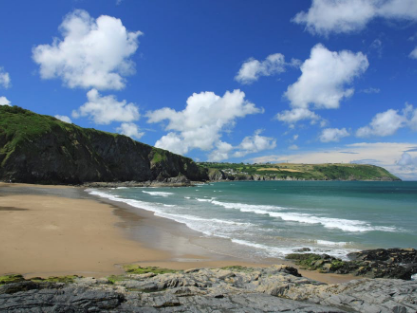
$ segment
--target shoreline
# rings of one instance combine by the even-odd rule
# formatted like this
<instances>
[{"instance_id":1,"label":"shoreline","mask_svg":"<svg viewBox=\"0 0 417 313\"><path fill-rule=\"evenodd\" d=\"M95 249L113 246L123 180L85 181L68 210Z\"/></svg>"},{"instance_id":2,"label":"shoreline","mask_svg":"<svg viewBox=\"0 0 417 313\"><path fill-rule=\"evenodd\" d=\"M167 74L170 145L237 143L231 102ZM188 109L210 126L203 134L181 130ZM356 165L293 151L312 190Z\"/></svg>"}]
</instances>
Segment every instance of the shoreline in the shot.
<instances>
[{"instance_id":1,"label":"shoreline","mask_svg":"<svg viewBox=\"0 0 417 313\"><path fill-rule=\"evenodd\" d=\"M28 277L39 276L43 277L72 274L100 277L123 273L122 266L126 264L137 264L143 266L154 266L182 270L191 268L218 267L237 265L251 267L266 267L278 264L295 266L293 262L280 259L245 260L229 255L222 254L206 248L219 243L217 238L208 238L178 222L156 216L152 212L132 207L126 204L90 195L80 187L66 186L53 186L0 183L0 207L10 208L0 211L1 222L0 233L6 240L8 244L0 246L0 268L0 274L13 273L20 273ZM324 274L313 271L299 270L304 277L327 283L338 283L360 278L348 275ZM20 229L14 224L10 225L10 220L21 224L26 228ZM61 219L51 223L51 219L57 218L54 214L59 215ZM56 206L58 211L50 210ZM25 261L31 256L30 263ZM35 224L34 220L43 226ZM4 232L10 236L4 237Z\"/></svg>"}]
</instances>

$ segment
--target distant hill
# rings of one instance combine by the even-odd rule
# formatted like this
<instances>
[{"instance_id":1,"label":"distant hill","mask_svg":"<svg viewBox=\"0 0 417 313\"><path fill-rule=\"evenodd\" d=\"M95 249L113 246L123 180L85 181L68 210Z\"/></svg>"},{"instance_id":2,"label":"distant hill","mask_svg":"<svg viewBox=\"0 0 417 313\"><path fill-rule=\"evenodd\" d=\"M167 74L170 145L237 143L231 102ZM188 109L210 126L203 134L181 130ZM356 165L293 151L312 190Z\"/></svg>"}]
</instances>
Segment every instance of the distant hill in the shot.
<instances>
[{"instance_id":1,"label":"distant hill","mask_svg":"<svg viewBox=\"0 0 417 313\"><path fill-rule=\"evenodd\" d=\"M209 169L209 176L210 180L334 180L391 181L396 181L401 179L393 175L383 168L372 165L346 164L295 164L289 163L267 164L222 163L208 162L201 162L198 164Z\"/></svg>"},{"instance_id":2,"label":"distant hill","mask_svg":"<svg viewBox=\"0 0 417 313\"><path fill-rule=\"evenodd\" d=\"M51 116L41 115L32 112L15 106L0 106L0 180L7 181L50 184L77 184L87 182L139 181L186 182L190 180L208 180L207 169L197 165L193 160L133 140L129 137L80 127L73 124L63 122Z\"/></svg>"}]
</instances>

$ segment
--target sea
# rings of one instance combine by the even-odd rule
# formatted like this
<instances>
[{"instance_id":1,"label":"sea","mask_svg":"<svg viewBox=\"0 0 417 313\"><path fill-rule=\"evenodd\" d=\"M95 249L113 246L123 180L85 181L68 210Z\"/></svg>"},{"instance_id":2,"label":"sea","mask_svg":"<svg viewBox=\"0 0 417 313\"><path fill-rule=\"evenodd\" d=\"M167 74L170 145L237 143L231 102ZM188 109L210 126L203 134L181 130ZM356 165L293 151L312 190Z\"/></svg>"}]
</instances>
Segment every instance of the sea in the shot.
<instances>
[{"instance_id":1,"label":"sea","mask_svg":"<svg viewBox=\"0 0 417 313\"><path fill-rule=\"evenodd\" d=\"M180 188L139 188L87 189L90 194L116 201L124 202L139 210L151 211L156 215L184 224L204 237L220 238L233 244L237 256L252 256L258 258L284 258L286 254L308 250L301 253L324 253L347 260L348 253L364 249L400 247L405 248L417 248L417 182L370 182L348 181L225 181Z\"/></svg>"}]
</instances>

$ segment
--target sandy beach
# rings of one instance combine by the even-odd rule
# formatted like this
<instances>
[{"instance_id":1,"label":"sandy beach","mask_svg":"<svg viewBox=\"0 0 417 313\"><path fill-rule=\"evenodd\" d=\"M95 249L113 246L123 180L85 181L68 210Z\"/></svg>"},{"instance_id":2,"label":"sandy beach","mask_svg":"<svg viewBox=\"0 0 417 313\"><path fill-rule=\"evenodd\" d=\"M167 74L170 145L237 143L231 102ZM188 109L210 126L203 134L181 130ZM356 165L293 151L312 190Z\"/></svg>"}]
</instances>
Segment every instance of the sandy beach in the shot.
<instances>
[{"instance_id":1,"label":"sandy beach","mask_svg":"<svg viewBox=\"0 0 417 313\"><path fill-rule=\"evenodd\" d=\"M91 197L80 188L63 186L52 186L0 183L0 267L0 274L20 273L28 277L39 276L43 277L73 274L85 276L99 277L123 273L122 265L136 263L145 266L149 265L175 269L183 269L237 265L257 267L264 267L279 263L290 263L279 259L251 260L238 259L224 254L218 254L200 243L202 239L199 234L176 222L155 216L150 212L134 209L122 204ZM322 274L317 272L301 271L303 276L329 283L335 283L358 278L344 275Z\"/></svg>"}]
</instances>

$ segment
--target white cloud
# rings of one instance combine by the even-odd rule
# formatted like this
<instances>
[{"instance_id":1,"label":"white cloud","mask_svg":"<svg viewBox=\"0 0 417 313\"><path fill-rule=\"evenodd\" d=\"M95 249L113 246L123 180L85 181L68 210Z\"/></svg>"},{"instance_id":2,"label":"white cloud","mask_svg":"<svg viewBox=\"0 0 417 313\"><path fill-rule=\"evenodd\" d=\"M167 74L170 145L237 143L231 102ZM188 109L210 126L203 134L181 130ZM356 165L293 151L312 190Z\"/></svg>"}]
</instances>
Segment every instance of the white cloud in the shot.
<instances>
[{"instance_id":1,"label":"white cloud","mask_svg":"<svg viewBox=\"0 0 417 313\"><path fill-rule=\"evenodd\" d=\"M9 73L5 72L3 68L4 67L0 67L0 86L2 86L7 89L10 87L11 83L11 81Z\"/></svg>"},{"instance_id":2,"label":"white cloud","mask_svg":"<svg viewBox=\"0 0 417 313\"><path fill-rule=\"evenodd\" d=\"M288 124L292 125L301 120L309 120L316 121L320 119L320 116L309 110L304 108L294 108L296 109L282 111L282 112L277 114L276 117L278 120Z\"/></svg>"},{"instance_id":3,"label":"white cloud","mask_svg":"<svg viewBox=\"0 0 417 313\"><path fill-rule=\"evenodd\" d=\"M235 157L242 157L248 154L272 149L276 147L276 141L274 138L263 136L261 136L262 130L256 130L253 136L248 136L243 139L239 146L235 148L239 150L232 155Z\"/></svg>"},{"instance_id":4,"label":"white cloud","mask_svg":"<svg viewBox=\"0 0 417 313\"><path fill-rule=\"evenodd\" d=\"M266 150L272 149L276 147L276 141L274 138L263 136L261 136L262 130L255 131L253 136L249 136L245 137L239 145L233 146L230 144L219 140L216 144L216 149L211 152L208 158L209 161L218 161L227 160L230 156L238 158L245 156L248 154L255 153ZM230 154L233 152L232 156Z\"/></svg>"},{"instance_id":5,"label":"white cloud","mask_svg":"<svg viewBox=\"0 0 417 313\"><path fill-rule=\"evenodd\" d=\"M310 58L305 61L301 67L302 74L295 84L289 86L285 94L290 101L292 107L308 108L309 104L314 104L315 108L333 109L338 108L342 99L346 97L350 97L353 93L354 89L346 89L345 85L351 83L353 79L365 72L369 65L368 61L366 56L360 52L355 53L346 50L338 52L329 51L324 45L318 44L312 48Z\"/></svg>"},{"instance_id":6,"label":"white cloud","mask_svg":"<svg viewBox=\"0 0 417 313\"><path fill-rule=\"evenodd\" d=\"M86 11L76 10L66 16L59 28L63 39L54 38L53 43L36 46L32 51L34 61L40 65L40 74L43 79L61 78L66 85L71 88L75 87L105 89L121 89L125 87L125 79L121 77L134 73L135 69L135 64L130 58L138 48L138 36L142 35L141 31L131 32L127 31L121 20L110 16L102 15L95 20Z\"/></svg>"},{"instance_id":7,"label":"white cloud","mask_svg":"<svg viewBox=\"0 0 417 313\"><path fill-rule=\"evenodd\" d=\"M417 180L417 172L405 166L400 166L397 164L402 154L416 143L363 143L350 144L323 150L309 151L305 151L292 154L274 155L259 157L251 159L252 162L260 163L271 162L283 162L312 164L329 163L357 163L363 161L362 163L372 164L384 167L392 173L404 179Z\"/></svg>"},{"instance_id":8,"label":"white cloud","mask_svg":"<svg viewBox=\"0 0 417 313\"><path fill-rule=\"evenodd\" d=\"M297 150L300 148L298 146L294 144L294 145L289 146L288 149L291 150Z\"/></svg>"},{"instance_id":9,"label":"white cloud","mask_svg":"<svg viewBox=\"0 0 417 313\"><path fill-rule=\"evenodd\" d=\"M405 107L400 114L398 110L390 109L384 112L376 114L369 125L359 128L356 133L356 136L360 137L381 136L387 136L392 135L399 129L405 127L409 127L413 130L417 131L417 107L415 110L412 105L406 103Z\"/></svg>"},{"instance_id":10,"label":"white cloud","mask_svg":"<svg viewBox=\"0 0 417 313\"><path fill-rule=\"evenodd\" d=\"M64 122L68 123L72 123L71 119L67 116L61 115L55 115L55 119L56 118Z\"/></svg>"},{"instance_id":11,"label":"white cloud","mask_svg":"<svg viewBox=\"0 0 417 313\"><path fill-rule=\"evenodd\" d=\"M296 141L299 137L298 133L297 135L296 133L293 137L293 140Z\"/></svg>"},{"instance_id":12,"label":"white cloud","mask_svg":"<svg viewBox=\"0 0 417 313\"><path fill-rule=\"evenodd\" d=\"M417 47L410 53L409 57L415 59L417 59Z\"/></svg>"},{"instance_id":13,"label":"white cloud","mask_svg":"<svg viewBox=\"0 0 417 313\"><path fill-rule=\"evenodd\" d=\"M354 92L354 88L347 88L346 85L350 84L354 78L365 72L369 65L368 61L366 56L360 52L355 53L346 50L338 52L330 51L320 43L312 48L310 56L300 67L302 74L294 84L290 85L284 95L289 99L292 110L286 110L277 114L276 118L291 125L293 125L300 120L309 119L314 123L321 119L318 115L311 111L311 109L334 109L339 108L341 99L352 96Z\"/></svg>"},{"instance_id":14,"label":"white cloud","mask_svg":"<svg viewBox=\"0 0 417 313\"><path fill-rule=\"evenodd\" d=\"M417 168L417 157L412 157L409 153L405 152L401 155L401 157L397 162L398 165L402 167L409 167L412 169L413 169Z\"/></svg>"},{"instance_id":15,"label":"white cloud","mask_svg":"<svg viewBox=\"0 0 417 313\"><path fill-rule=\"evenodd\" d=\"M112 95L102 97L96 89L92 89L87 94L88 101L77 110L72 112L72 117L77 118L81 116L90 116L96 124L109 124L113 122L131 122L139 119L139 109L133 103L129 103L125 100L120 102Z\"/></svg>"},{"instance_id":16,"label":"white cloud","mask_svg":"<svg viewBox=\"0 0 417 313\"><path fill-rule=\"evenodd\" d=\"M417 2L414 0L387 0L383 1L377 0L313 0L313 3L307 12L299 12L292 21L306 26L306 30L313 34L317 34L326 36L332 33L348 33L360 31L372 20L376 18L382 18L400 20L417 20Z\"/></svg>"},{"instance_id":17,"label":"white cloud","mask_svg":"<svg viewBox=\"0 0 417 313\"><path fill-rule=\"evenodd\" d=\"M119 126L121 127L116 128L116 131L124 135L128 136L132 138L140 139L145 133L144 132L140 132L138 127L136 124L132 123L123 123Z\"/></svg>"},{"instance_id":18,"label":"white cloud","mask_svg":"<svg viewBox=\"0 0 417 313\"><path fill-rule=\"evenodd\" d=\"M339 129L337 128L327 128L323 130L320 136L320 141L323 142L337 142L341 140L339 139L346 137L350 135L346 128Z\"/></svg>"},{"instance_id":19,"label":"white cloud","mask_svg":"<svg viewBox=\"0 0 417 313\"><path fill-rule=\"evenodd\" d=\"M235 148L230 144L222 141L218 141L216 145L216 149L211 152L208 158L209 161L216 162L227 160L229 157L229 153Z\"/></svg>"},{"instance_id":20,"label":"white cloud","mask_svg":"<svg viewBox=\"0 0 417 313\"><path fill-rule=\"evenodd\" d=\"M181 111L176 111L167 107L147 113L149 123L158 123L167 120L168 124L165 129L171 132L158 140L154 146L169 150L180 154L184 154L191 150L196 148L205 151L211 150L216 143L220 140L223 131L228 127L233 127L236 119L244 117L250 114L260 113L263 111L245 99L245 94L239 90L235 90L232 92L227 91L223 97L218 96L212 92L207 92L195 93L187 99L187 104L185 109Z\"/></svg>"},{"instance_id":21,"label":"white cloud","mask_svg":"<svg viewBox=\"0 0 417 313\"><path fill-rule=\"evenodd\" d=\"M4 96L0 96L0 105L5 105L10 106L11 102L5 97Z\"/></svg>"},{"instance_id":22,"label":"white cloud","mask_svg":"<svg viewBox=\"0 0 417 313\"><path fill-rule=\"evenodd\" d=\"M249 59L243 63L238 73L235 77L235 80L243 84L248 84L252 83L258 80L262 76L269 76L279 74L285 71L285 66L299 66L300 60L292 59L291 63L286 63L284 55L279 53L269 55L264 61L259 61L253 58Z\"/></svg>"}]
</instances>

